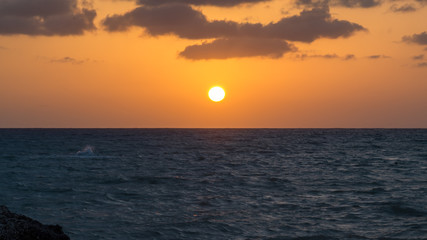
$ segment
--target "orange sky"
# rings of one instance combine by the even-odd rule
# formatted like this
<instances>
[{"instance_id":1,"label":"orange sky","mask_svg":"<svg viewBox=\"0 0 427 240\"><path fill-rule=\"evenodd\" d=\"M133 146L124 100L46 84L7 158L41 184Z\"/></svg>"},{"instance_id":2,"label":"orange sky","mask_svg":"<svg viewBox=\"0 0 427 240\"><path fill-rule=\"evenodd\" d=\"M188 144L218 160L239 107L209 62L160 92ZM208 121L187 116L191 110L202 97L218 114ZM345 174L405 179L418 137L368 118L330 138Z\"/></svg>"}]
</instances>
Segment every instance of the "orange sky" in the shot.
<instances>
[{"instance_id":1,"label":"orange sky","mask_svg":"<svg viewBox=\"0 0 427 240\"><path fill-rule=\"evenodd\" d=\"M188 128L211 127L306 127L427 127L427 10L427 0L385 0L378 2L373 0L331 1L245 0L98 0L76 4L76 0L0 0L0 127L184 127ZM209 87L221 85L228 95L222 102L214 103L207 98Z\"/></svg>"}]
</instances>

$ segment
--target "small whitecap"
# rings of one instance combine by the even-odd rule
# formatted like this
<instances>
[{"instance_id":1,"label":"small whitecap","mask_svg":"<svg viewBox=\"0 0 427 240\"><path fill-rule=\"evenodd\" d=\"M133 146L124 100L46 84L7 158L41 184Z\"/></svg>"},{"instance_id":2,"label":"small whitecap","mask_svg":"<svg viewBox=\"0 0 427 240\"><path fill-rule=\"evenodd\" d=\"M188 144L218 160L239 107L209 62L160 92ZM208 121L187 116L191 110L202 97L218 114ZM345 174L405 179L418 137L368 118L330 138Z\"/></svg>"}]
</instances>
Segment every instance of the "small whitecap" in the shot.
<instances>
[{"instance_id":1,"label":"small whitecap","mask_svg":"<svg viewBox=\"0 0 427 240\"><path fill-rule=\"evenodd\" d=\"M93 156L95 155L94 151L94 147L88 145L86 146L81 150L76 153L77 156Z\"/></svg>"}]
</instances>

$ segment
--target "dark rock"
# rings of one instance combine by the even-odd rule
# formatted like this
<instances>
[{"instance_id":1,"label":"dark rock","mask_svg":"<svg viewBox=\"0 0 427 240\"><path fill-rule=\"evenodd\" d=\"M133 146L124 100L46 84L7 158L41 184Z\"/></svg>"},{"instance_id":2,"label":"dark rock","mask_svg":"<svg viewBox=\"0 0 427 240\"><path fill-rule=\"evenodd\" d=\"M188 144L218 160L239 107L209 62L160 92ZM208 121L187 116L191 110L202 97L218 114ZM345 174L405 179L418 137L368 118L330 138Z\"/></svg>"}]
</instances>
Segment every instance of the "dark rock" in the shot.
<instances>
[{"instance_id":1,"label":"dark rock","mask_svg":"<svg viewBox=\"0 0 427 240\"><path fill-rule=\"evenodd\" d=\"M62 227L58 225L44 225L39 222L28 217L10 212L8 208L4 206L0 206L0 240L70 240L70 238L62 232Z\"/></svg>"}]
</instances>

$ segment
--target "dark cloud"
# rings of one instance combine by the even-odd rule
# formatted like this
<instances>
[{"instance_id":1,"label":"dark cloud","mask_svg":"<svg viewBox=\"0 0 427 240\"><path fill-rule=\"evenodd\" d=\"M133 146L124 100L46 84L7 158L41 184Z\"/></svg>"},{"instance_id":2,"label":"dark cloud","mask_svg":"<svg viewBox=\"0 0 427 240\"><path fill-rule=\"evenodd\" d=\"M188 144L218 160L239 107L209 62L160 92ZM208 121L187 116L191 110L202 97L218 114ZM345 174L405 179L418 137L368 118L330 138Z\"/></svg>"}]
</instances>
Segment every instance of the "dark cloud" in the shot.
<instances>
[{"instance_id":1,"label":"dark cloud","mask_svg":"<svg viewBox=\"0 0 427 240\"><path fill-rule=\"evenodd\" d=\"M423 51L427 51L427 47L423 49L425 50Z\"/></svg>"},{"instance_id":2,"label":"dark cloud","mask_svg":"<svg viewBox=\"0 0 427 240\"><path fill-rule=\"evenodd\" d=\"M276 39L254 38L233 38L229 39L217 39L212 42L199 45L194 45L186 47L179 55L185 58L194 60L209 59L226 59L231 58L254 57L258 57L260 56L272 58L279 58L283 56L283 54L291 51L295 51L296 49L293 45L281 40Z\"/></svg>"},{"instance_id":3,"label":"dark cloud","mask_svg":"<svg viewBox=\"0 0 427 240\"><path fill-rule=\"evenodd\" d=\"M228 0L192 0L188 1L174 0L157 1L151 0L139 0L142 5L129 12L119 15L107 16L102 23L106 30L110 32L126 31L133 27L142 27L147 34L152 36L171 35L187 39L213 39L212 42L189 46L178 55L188 59L223 59L237 57L250 57L261 56L273 58L277 58L295 48L285 41L311 42L320 38L331 38L348 37L358 31L367 31L362 25L343 20L333 19L329 12L329 7L315 8L308 10L304 10L298 15L282 18L281 20L264 25L260 23L241 23L233 21L219 20L210 20L201 12L195 9L190 5L206 5L229 6L241 3L250 3L261 2L265 0L238 0L234 1ZM322 58L333 58L336 56L326 56Z\"/></svg>"},{"instance_id":4,"label":"dark cloud","mask_svg":"<svg viewBox=\"0 0 427 240\"><path fill-rule=\"evenodd\" d=\"M338 0L336 4L336 5L350 8L359 7L364 8L368 8L377 6L381 4L381 1L377 0Z\"/></svg>"},{"instance_id":5,"label":"dark cloud","mask_svg":"<svg viewBox=\"0 0 427 240\"><path fill-rule=\"evenodd\" d=\"M423 63L419 63L418 62L417 67L427 67L427 62L421 62Z\"/></svg>"},{"instance_id":6,"label":"dark cloud","mask_svg":"<svg viewBox=\"0 0 427 240\"><path fill-rule=\"evenodd\" d=\"M265 38L307 42L311 42L319 38L329 38L348 37L357 31L367 30L360 25L343 20L332 19L328 9L326 8L318 8L310 10L304 10L299 15L283 18L278 22L265 25L221 20L208 21L205 15L187 5L164 5L156 7L139 7L123 15L117 15L109 16L102 22L107 31L124 31L128 29L132 26L137 26L145 28L147 33L154 36L172 34L182 38L193 39L224 38Z\"/></svg>"},{"instance_id":7,"label":"dark cloud","mask_svg":"<svg viewBox=\"0 0 427 240\"><path fill-rule=\"evenodd\" d=\"M53 59L49 62L54 63L65 63L78 64L82 64L87 61L85 60L78 60L74 58L70 57L66 57L58 59Z\"/></svg>"},{"instance_id":8,"label":"dark cloud","mask_svg":"<svg viewBox=\"0 0 427 240\"><path fill-rule=\"evenodd\" d=\"M345 60L351 60L356 58L357 57L353 54L348 54L342 59Z\"/></svg>"},{"instance_id":9,"label":"dark cloud","mask_svg":"<svg viewBox=\"0 0 427 240\"><path fill-rule=\"evenodd\" d=\"M314 55L313 57L319 58L332 59L338 58L340 57L336 54L326 54L322 55Z\"/></svg>"},{"instance_id":10,"label":"dark cloud","mask_svg":"<svg viewBox=\"0 0 427 240\"><path fill-rule=\"evenodd\" d=\"M315 54L311 55L305 54L299 54L295 57L302 59L300 60L304 60L310 58L315 58L332 59L337 59L346 60L355 59L355 55L353 54L348 54L343 57L340 56L336 54Z\"/></svg>"},{"instance_id":11,"label":"dark cloud","mask_svg":"<svg viewBox=\"0 0 427 240\"><path fill-rule=\"evenodd\" d=\"M379 0L296 0L296 4L299 6L310 7L318 7L333 6L337 6L351 8L368 8L375 7L383 3Z\"/></svg>"},{"instance_id":12,"label":"dark cloud","mask_svg":"<svg viewBox=\"0 0 427 240\"><path fill-rule=\"evenodd\" d=\"M422 55L413 56L412 59L415 60L423 60L424 58L424 54L420 54Z\"/></svg>"},{"instance_id":13,"label":"dark cloud","mask_svg":"<svg viewBox=\"0 0 427 240\"><path fill-rule=\"evenodd\" d=\"M68 13L76 8L76 1L70 0L0 0L0 15L7 15L25 17L29 17L38 16L45 17L53 15L64 14Z\"/></svg>"},{"instance_id":14,"label":"dark cloud","mask_svg":"<svg viewBox=\"0 0 427 240\"><path fill-rule=\"evenodd\" d=\"M296 0L295 3L297 6L310 7L318 8L325 7L329 6L329 1L325 0Z\"/></svg>"},{"instance_id":15,"label":"dark cloud","mask_svg":"<svg viewBox=\"0 0 427 240\"><path fill-rule=\"evenodd\" d=\"M78 7L77 0L0 0L0 35L24 34L27 35L44 35L48 36L55 35L80 35L87 31L95 29L93 22L97 11L84 8L82 9Z\"/></svg>"},{"instance_id":16,"label":"dark cloud","mask_svg":"<svg viewBox=\"0 0 427 240\"><path fill-rule=\"evenodd\" d=\"M148 33L153 36L169 34L174 34L182 38L195 39L202 39L222 37L229 35L237 35L238 25L236 22L226 21L215 21L209 22L203 14L187 5L163 5L156 7L139 7L123 15L108 16L103 22L104 27L105 26L107 31L124 31L133 26L137 26L145 28Z\"/></svg>"},{"instance_id":17,"label":"dark cloud","mask_svg":"<svg viewBox=\"0 0 427 240\"><path fill-rule=\"evenodd\" d=\"M367 30L360 25L343 20L332 19L328 8L314 8L316 9L302 11L299 15L283 18L276 23L272 23L265 26L267 36L275 38L279 38L294 41L311 42L319 38L329 38L348 37L357 31L365 31Z\"/></svg>"},{"instance_id":18,"label":"dark cloud","mask_svg":"<svg viewBox=\"0 0 427 240\"><path fill-rule=\"evenodd\" d=\"M167 4L174 4L178 3L182 4L201 5L207 5L225 7L230 7L242 4L251 4L263 2L268 2L272 0L137 0L137 3L142 5L149 6L157 6Z\"/></svg>"},{"instance_id":19,"label":"dark cloud","mask_svg":"<svg viewBox=\"0 0 427 240\"><path fill-rule=\"evenodd\" d=\"M0 45L0 50L6 50L8 48L1 46Z\"/></svg>"},{"instance_id":20,"label":"dark cloud","mask_svg":"<svg viewBox=\"0 0 427 240\"><path fill-rule=\"evenodd\" d=\"M298 57L296 58L301 58L299 59L304 60L310 58L317 58L332 59L336 59L340 57L336 54L316 54L312 55L304 54L300 54L296 56Z\"/></svg>"},{"instance_id":21,"label":"dark cloud","mask_svg":"<svg viewBox=\"0 0 427 240\"><path fill-rule=\"evenodd\" d=\"M396 12L406 13L407 12L413 12L417 10L418 9L411 4L406 4L399 6L395 4L393 4L390 8L391 11Z\"/></svg>"},{"instance_id":22,"label":"dark cloud","mask_svg":"<svg viewBox=\"0 0 427 240\"><path fill-rule=\"evenodd\" d=\"M372 56L367 56L367 58L371 59L375 59L388 58L392 58L390 56L384 55L370 55Z\"/></svg>"},{"instance_id":23,"label":"dark cloud","mask_svg":"<svg viewBox=\"0 0 427 240\"><path fill-rule=\"evenodd\" d=\"M425 31L423 32L418 34L414 34L411 36L405 36L401 39L404 41L409 43L413 43L421 45L427 45L427 32Z\"/></svg>"}]
</instances>

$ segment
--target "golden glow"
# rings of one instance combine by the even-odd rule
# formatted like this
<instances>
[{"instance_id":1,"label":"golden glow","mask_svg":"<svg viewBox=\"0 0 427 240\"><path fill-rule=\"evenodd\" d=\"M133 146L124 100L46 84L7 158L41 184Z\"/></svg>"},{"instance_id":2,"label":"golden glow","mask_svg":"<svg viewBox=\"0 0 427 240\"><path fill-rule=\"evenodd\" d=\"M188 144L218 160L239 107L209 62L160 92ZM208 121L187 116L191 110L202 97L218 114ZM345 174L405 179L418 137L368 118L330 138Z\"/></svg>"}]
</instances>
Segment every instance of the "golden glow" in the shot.
<instances>
[{"instance_id":1,"label":"golden glow","mask_svg":"<svg viewBox=\"0 0 427 240\"><path fill-rule=\"evenodd\" d=\"M225 91L220 87L217 86L212 88L209 91L209 97L212 101L217 102L219 102L223 100L225 96Z\"/></svg>"},{"instance_id":2,"label":"golden glow","mask_svg":"<svg viewBox=\"0 0 427 240\"><path fill-rule=\"evenodd\" d=\"M285 53L282 58L254 57L191 61L178 55L189 46L202 44L206 40L187 39L167 34L152 38L143 28L133 27L126 32L107 33L100 22L108 15L123 14L136 8L135 1L117 1L95 0L94 5L97 11L96 30L77 36L29 36L17 34L0 34L0 128L16 127L101 128L229 128L274 127L281 128L316 127L320 128L341 127L427 127L427 83L426 79L427 69L422 63L427 63L427 46L403 42L402 37L426 31L427 6L407 14L389 11L394 2L386 1L374 8L348 8L331 6L330 12L334 18L359 24L367 29L345 38L322 38L310 43L292 41L298 51ZM224 8L209 6L195 7L203 12L210 21L221 20L267 24L278 21L282 18L300 14L301 9L292 8L291 1L273 0L247 6ZM208 92L213 86L222 86L229 98L221 102L211 102ZM368 57L374 55L389 57L374 59ZM76 61L57 61L67 57ZM345 60L346 56L352 54L354 58ZM423 59L412 58L423 55Z\"/></svg>"}]
</instances>

